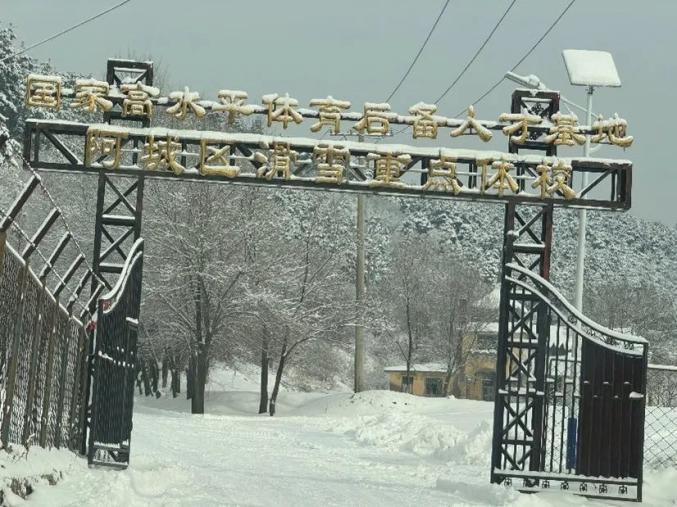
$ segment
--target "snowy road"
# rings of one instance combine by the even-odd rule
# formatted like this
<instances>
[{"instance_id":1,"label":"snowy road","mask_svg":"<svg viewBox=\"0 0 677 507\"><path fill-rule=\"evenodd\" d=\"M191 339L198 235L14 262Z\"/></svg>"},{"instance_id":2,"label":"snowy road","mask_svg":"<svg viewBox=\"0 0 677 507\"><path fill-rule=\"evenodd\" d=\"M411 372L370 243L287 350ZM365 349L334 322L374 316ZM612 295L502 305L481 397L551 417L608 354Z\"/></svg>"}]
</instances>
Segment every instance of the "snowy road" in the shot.
<instances>
[{"instance_id":1,"label":"snowy road","mask_svg":"<svg viewBox=\"0 0 677 507\"><path fill-rule=\"evenodd\" d=\"M34 505L145 505L370 506L414 505L418 506L495 505L537 506L610 505L556 492L527 495L488 484L491 404L464 400L430 399L383 391L371 391L359 395L284 393L279 402L279 417L251 415L257 405L255 392L224 391L211 393L206 406L212 415L194 416L187 413L187 400L136 398L131 468L122 472L88 469L83 461L67 452L51 453L38 449L25 464L35 474L51 467L64 470L63 479L55 486L40 485L29 498ZM646 505L674 505L677 489L677 471L673 470L648 477Z\"/></svg>"},{"instance_id":2,"label":"snowy road","mask_svg":"<svg viewBox=\"0 0 677 507\"><path fill-rule=\"evenodd\" d=\"M137 466L171 466L167 459L167 452L175 461L183 460L179 479L183 484L180 498L187 503L206 505L227 503L241 505L449 505L455 498L448 493L434 488L437 474L411 455L396 454L377 447L360 445L344 435L326 430L326 421L317 421L313 424L304 418L284 418L215 416L200 418L199 431L188 417L163 418L156 427L157 418L149 412L139 417L139 426L153 428L152 436L137 444ZM168 444L166 435L181 435L178 440Z\"/></svg>"},{"instance_id":3,"label":"snowy road","mask_svg":"<svg viewBox=\"0 0 677 507\"><path fill-rule=\"evenodd\" d=\"M398 451L390 445L371 445L350 428L362 429L372 427L371 437L378 438L378 432L391 432L398 419L383 422L379 416L335 417L285 416L280 417L223 415L194 416L152 407L153 401L141 400L134 416L133 462L131 468L123 473L85 470L83 474L68 474L56 488L40 488L31 498L39 503L71 505L326 505L454 505L493 502L500 499L486 494L486 477L474 477L477 487L464 486L461 493L450 492L448 483L436 484L448 467L441 461L422 458L414 453ZM486 475L486 466L476 473ZM508 492L492 487L502 495Z\"/></svg>"}]
</instances>

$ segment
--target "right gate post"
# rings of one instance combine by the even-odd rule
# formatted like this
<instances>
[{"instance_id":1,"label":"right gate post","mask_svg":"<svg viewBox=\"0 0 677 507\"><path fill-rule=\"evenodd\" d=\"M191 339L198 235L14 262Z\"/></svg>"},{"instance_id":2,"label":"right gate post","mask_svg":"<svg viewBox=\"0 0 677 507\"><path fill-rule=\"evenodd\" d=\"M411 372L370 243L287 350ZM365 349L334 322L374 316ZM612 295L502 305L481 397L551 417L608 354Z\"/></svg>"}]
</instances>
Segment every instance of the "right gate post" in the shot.
<instances>
[{"instance_id":1,"label":"right gate post","mask_svg":"<svg viewBox=\"0 0 677 507\"><path fill-rule=\"evenodd\" d=\"M545 353L549 343L549 325L546 307L531 296L516 291L506 279L508 263L517 263L547 280L550 274L553 221L553 206L519 206L513 202L506 205L505 212L502 257L499 326L497 349L496 380L492 450L491 483L500 483L506 478L496 472L503 469L541 471L544 456L544 439L543 424L545 381ZM559 110L559 92L516 90L512 95L511 114L536 114L547 120ZM556 156L556 147L530 136L525 142L518 144L509 136L509 151L514 154L524 150L540 152L548 156ZM525 168L517 166L517 175L522 177ZM525 311L525 298L529 298L529 311ZM524 190L524 180L519 179L520 190ZM536 320L535 333L532 324L534 316Z\"/></svg>"}]
</instances>

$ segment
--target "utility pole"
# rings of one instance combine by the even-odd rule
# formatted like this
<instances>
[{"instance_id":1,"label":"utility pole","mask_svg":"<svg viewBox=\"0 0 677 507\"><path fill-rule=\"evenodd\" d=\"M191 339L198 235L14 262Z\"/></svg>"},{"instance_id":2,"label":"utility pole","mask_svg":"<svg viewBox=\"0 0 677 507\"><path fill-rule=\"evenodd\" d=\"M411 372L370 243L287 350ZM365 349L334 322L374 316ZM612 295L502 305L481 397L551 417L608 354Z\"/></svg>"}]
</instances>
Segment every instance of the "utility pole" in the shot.
<instances>
[{"instance_id":1,"label":"utility pole","mask_svg":"<svg viewBox=\"0 0 677 507\"><path fill-rule=\"evenodd\" d=\"M365 194L359 193L357 197L357 212L356 223L357 235L356 248L357 252L356 273L356 317L362 318L360 311L363 307L365 290ZM356 322L355 327L354 381L354 392L359 392L364 390L364 362L365 352L364 329L362 322ZM363 136L359 134L358 140L363 142Z\"/></svg>"},{"instance_id":2,"label":"utility pole","mask_svg":"<svg viewBox=\"0 0 677 507\"><path fill-rule=\"evenodd\" d=\"M357 201L357 257L356 290L356 304L359 311L363 306L365 290L365 233L364 229L365 209L365 196L362 194L358 194ZM355 327L355 347L354 368L355 372L354 379L354 392L361 392L364 388L364 358L365 352L364 327L362 323L358 322Z\"/></svg>"}]
</instances>

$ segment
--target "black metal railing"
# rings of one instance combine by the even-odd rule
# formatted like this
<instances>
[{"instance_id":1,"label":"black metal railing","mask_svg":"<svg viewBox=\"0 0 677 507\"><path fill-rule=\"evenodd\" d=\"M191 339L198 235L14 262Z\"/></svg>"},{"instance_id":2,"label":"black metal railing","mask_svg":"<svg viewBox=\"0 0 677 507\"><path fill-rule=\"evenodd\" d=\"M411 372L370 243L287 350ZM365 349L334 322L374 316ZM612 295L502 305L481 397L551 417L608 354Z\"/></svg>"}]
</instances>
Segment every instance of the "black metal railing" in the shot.
<instances>
[{"instance_id":1,"label":"black metal railing","mask_svg":"<svg viewBox=\"0 0 677 507\"><path fill-rule=\"evenodd\" d=\"M641 500L646 382L647 342L643 339L618 333L593 322L581 314L545 279L516 263L506 265L505 283L510 296L507 318L499 337L499 354L504 356L505 369L497 371L497 402L500 409L500 429L495 429L492 481L510 484L515 480L521 489L571 488L582 494L624 499Z\"/></svg>"}]
</instances>

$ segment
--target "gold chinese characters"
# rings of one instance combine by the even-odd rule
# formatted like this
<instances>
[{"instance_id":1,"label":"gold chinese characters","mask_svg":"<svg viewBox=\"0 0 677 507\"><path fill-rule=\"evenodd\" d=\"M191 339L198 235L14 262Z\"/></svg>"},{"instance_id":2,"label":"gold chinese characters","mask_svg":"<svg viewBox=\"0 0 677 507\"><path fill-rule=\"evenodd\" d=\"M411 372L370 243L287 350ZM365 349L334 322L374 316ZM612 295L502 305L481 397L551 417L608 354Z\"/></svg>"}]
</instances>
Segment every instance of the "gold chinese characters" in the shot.
<instances>
[{"instance_id":1,"label":"gold chinese characters","mask_svg":"<svg viewBox=\"0 0 677 507\"><path fill-rule=\"evenodd\" d=\"M399 115L391 110L391 105L387 103L364 102L362 112L350 111L351 102L334 98L330 95L325 98L314 98L309 101L309 108L301 108L298 100L287 94L282 95L275 93L262 96L261 105L249 103L247 91L226 89L218 90L217 101L201 99L199 94L186 87L181 91L174 91L162 98L158 89L140 82L109 83L92 79L76 79L74 89L64 88L60 76L30 74L27 81L25 100L27 106L60 110L64 98L70 99L70 107L93 112L107 112L107 118L116 116L136 120L150 119L158 107L177 120L204 119L210 113L227 115L227 123L231 125L241 117L257 114L266 115L266 127L273 127L277 122L284 129L302 124L306 119L311 119L310 132L336 136L349 136L356 131L362 136L387 137L409 130L413 139L437 139L440 128L449 128L451 137L476 136L485 143L493 139L492 130L501 130L509 139L511 144L529 148L534 143L540 146L567 147L581 145L588 139L593 143L604 143L626 148L632 145L633 137L628 134L628 122L616 114L607 120L598 115L592 125L580 126L576 114L557 111L549 116L540 116L527 107L520 112L499 114L498 121L477 119L476 107L469 105L464 119L451 118L438 114L438 105L431 103L419 102L409 107L407 115ZM404 125L401 129L393 132L393 124ZM351 122L352 126L344 127L344 122Z\"/></svg>"},{"instance_id":2,"label":"gold chinese characters","mask_svg":"<svg viewBox=\"0 0 677 507\"><path fill-rule=\"evenodd\" d=\"M552 157L532 160L509 154L493 155L489 152L473 155L463 150L438 149L431 152L402 151L403 146L392 147L373 145L366 151L362 143L321 141L310 143L304 140L246 134L219 135L215 133L205 136L179 130L155 129L126 129L120 126L97 125L89 128L86 134L84 167L111 170L142 170L152 172L166 171L179 176L191 175L218 178L250 178L270 181L301 180L325 185L383 187L395 190L416 190L438 194L516 196L538 200L560 199L570 201L580 197L572 185L573 166L567 159Z\"/></svg>"}]
</instances>

